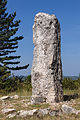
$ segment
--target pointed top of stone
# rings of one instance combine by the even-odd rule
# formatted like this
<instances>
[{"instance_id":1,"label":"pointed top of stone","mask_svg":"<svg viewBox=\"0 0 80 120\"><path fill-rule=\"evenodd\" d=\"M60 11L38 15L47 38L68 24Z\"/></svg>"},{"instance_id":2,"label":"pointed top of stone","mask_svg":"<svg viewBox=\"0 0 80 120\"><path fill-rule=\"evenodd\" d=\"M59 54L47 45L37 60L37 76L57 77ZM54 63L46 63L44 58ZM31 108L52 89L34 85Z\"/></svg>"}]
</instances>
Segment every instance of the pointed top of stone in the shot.
<instances>
[{"instance_id":1,"label":"pointed top of stone","mask_svg":"<svg viewBox=\"0 0 80 120\"><path fill-rule=\"evenodd\" d=\"M46 13L40 12L36 14L34 21L33 30L36 26L40 26L38 25L43 26L49 25L48 26L52 24L52 23L55 24L56 24L56 20L57 22L58 20L54 14L51 15Z\"/></svg>"},{"instance_id":2,"label":"pointed top of stone","mask_svg":"<svg viewBox=\"0 0 80 120\"><path fill-rule=\"evenodd\" d=\"M57 17L53 14L51 15L46 13L40 12L36 14L36 17L42 16L53 17Z\"/></svg>"},{"instance_id":3,"label":"pointed top of stone","mask_svg":"<svg viewBox=\"0 0 80 120\"><path fill-rule=\"evenodd\" d=\"M55 15L53 14L51 15L46 13L40 12L36 14L34 22L35 21L38 19L42 19L40 18L46 19L44 18L49 19L57 19Z\"/></svg>"}]
</instances>

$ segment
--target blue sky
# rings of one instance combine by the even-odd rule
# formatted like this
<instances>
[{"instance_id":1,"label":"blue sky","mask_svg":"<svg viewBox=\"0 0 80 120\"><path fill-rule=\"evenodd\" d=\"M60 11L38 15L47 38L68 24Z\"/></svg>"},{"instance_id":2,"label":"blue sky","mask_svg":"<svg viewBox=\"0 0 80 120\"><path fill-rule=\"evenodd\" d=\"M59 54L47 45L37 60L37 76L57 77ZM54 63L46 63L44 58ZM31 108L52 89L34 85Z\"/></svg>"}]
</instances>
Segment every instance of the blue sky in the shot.
<instances>
[{"instance_id":1,"label":"blue sky","mask_svg":"<svg viewBox=\"0 0 80 120\"><path fill-rule=\"evenodd\" d=\"M59 21L61 26L61 54L62 58L63 74L66 75L78 75L80 72L80 0L8 0L7 9L7 10L9 13L13 13L15 10L17 14L16 18L17 20L20 19L21 21L20 25L19 30L17 33L17 35L23 35L24 37L23 41L20 41L19 43L19 47L16 54L21 55L21 60L20 58L21 64L19 65L24 65L28 63L30 64L30 65L27 70L22 70L17 72L13 72L17 75L26 75L30 74L32 64L33 56L33 47L34 49L33 40L32 41L33 34L32 27L34 23L34 19L35 15L39 12L44 12L50 14L55 14Z\"/></svg>"}]
</instances>

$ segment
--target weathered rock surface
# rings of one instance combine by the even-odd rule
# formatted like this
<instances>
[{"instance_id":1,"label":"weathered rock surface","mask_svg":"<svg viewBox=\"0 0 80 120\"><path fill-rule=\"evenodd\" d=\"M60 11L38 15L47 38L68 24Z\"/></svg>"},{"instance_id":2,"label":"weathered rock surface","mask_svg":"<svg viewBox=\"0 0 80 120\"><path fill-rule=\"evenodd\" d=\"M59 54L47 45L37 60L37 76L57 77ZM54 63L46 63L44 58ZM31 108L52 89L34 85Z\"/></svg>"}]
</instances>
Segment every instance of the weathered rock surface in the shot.
<instances>
[{"instance_id":1,"label":"weathered rock surface","mask_svg":"<svg viewBox=\"0 0 80 120\"><path fill-rule=\"evenodd\" d=\"M15 96L10 96L11 99L19 99L19 96L17 95L13 95Z\"/></svg>"},{"instance_id":2,"label":"weathered rock surface","mask_svg":"<svg viewBox=\"0 0 80 120\"><path fill-rule=\"evenodd\" d=\"M4 96L0 98L0 100L5 100L10 98L10 96Z\"/></svg>"},{"instance_id":3,"label":"weathered rock surface","mask_svg":"<svg viewBox=\"0 0 80 120\"><path fill-rule=\"evenodd\" d=\"M72 113L76 114L80 113L80 110L77 110L67 105L63 104L61 109L62 109L63 112L67 114L71 114Z\"/></svg>"},{"instance_id":4,"label":"weathered rock surface","mask_svg":"<svg viewBox=\"0 0 80 120\"><path fill-rule=\"evenodd\" d=\"M39 117L49 114L50 109L48 108L44 108L46 109L39 109L34 113Z\"/></svg>"},{"instance_id":5,"label":"weathered rock surface","mask_svg":"<svg viewBox=\"0 0 80 120\"><path fill-rule=\"evenodd\" d=\"M36 113L37 109L32 109L34 110L28 110L30 111L24 110L18 111L18 116L22 117L31 116L34 114L35 111Z\"/></svg>"},{"instance_id":6,"label":"weathered rock surface","mask_svg":"<svg viewBox=\"0 0 80 120\"><path fill-rule=\"evenodd\" d=\"M15 96L4 96L0 98L0 100L6 100L10 98L11 99L19 99L19 96L17 95L13 95Z\"/></svg>"},{"instance_id":7,"label":"weathered rock surface","mask_svg":"<svg viewBox=\"0 0 80 120\"><path fill-rule=\"evenodd\" d=\"M60 115L61 114L61 110L50 110L49 115L52 116Z\"/></svg>"},{"instance_id":8,"label":"weathered rock surface","mask_svg":"<svg viewBox=\"0 0 80 120\"><path fill-rule=\"evenodd\" d=\"M31 99L31 104L37 104L41 103L46 102L46 99L43 97L39 95L33 95Z\"/></svg>"},{"instance_id":9,"label":"weathered rock surface","mask_svg":"<svg viewBox=\"0 0 80 120\"><path fill-rule=\"evenodd\" d=\"M14 109L3 109L2 112L3 114L7 114L6 118L7 116L7 118L11 118L18 117L16 118L21 117L23 117L21 118L31 116L37 115L35 116L40 117L44 117L46 115L55 116L63 114L63 113L68 114L72 114L72 113L76 114L80 113L80 110L77 110L71 107L64 104L64 106L63 104L61 109L57 109L56 111L56 109L54 110L49 108L39 109L27 110L23 110L17 111Z\"/></svg>"},{"instance_id":10,"label":"weathered rock surface","mask_svg":"<svg viewBox=\"0 0 80 120\"><path fill-rule=\"evenodd\" d=\"M3 115L4 114L8 114L11 113L16 112L16 109L11 109L5 108L3 109L2 110Z\"/></svg>"},{"instance_id":11,"label":"weathered rock surface","mask_svg":"<svg viewBox=\"0 0 80 120\"><path fill-rule=\"evenodd\" d=\"M61 55L61 46L60 29L60 25L55 15L51 15L43 13L38 13L35 17L33 28L33 35L34 51L34 55L32 69L31 76L32 74L32 97L33 99L31 101L36 104L37 101L38 103L38 99L40 103L46 99L46 102L49 103L62 101L63 97L62 82L62 72ZM41 99L42 97L42 101Z\"/></svg>"},{"instance_id":12,"label":"weathered rock surface","mask_svg":"<svg viewBox=\"0 0 80 120\"><path fill-rule=\"evenodd\" d=\"M19 96L18 95L14 95L13 98L14 99L19 99Z\"/></svg>"},{"instance_id":13,"label":"weathered rock surface","mask_svg":"<svg viewBox=\"0 0 80 120\"><path fill-rule=\"evenodd\" d=\"M15 112L11 114L9 114L8 113L7 118L13 118L18 114Z\"/></svg>"}]
</instances>

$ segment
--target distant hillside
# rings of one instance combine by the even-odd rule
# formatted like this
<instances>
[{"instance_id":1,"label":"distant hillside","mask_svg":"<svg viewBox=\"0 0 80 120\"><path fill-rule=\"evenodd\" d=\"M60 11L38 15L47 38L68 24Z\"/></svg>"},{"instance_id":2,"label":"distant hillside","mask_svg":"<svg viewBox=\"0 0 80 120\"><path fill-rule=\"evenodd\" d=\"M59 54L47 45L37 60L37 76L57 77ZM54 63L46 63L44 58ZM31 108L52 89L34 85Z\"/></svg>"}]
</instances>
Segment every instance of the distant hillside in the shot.
<instances>
[{"instance_id":1,"label":"distant hillside","mask_svg":"<svg viewBox=\"0 0 80 120\"><path fill-rule=\"evenodd\" d=\"M62 78L72 78L72 80L76 80L80 77L76 76L65 76Z\"/></svg>"}]
</instances>

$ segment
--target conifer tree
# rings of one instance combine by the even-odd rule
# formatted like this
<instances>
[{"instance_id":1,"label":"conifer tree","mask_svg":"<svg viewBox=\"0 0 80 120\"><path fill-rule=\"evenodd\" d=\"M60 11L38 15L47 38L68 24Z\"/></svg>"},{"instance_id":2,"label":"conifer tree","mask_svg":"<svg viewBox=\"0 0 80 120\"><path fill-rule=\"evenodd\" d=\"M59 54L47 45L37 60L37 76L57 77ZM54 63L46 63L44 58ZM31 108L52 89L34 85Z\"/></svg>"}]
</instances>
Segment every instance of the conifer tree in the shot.
<instances>
[{"instance_id":1,"label":"conifer tree","mask_svg":"<svg viewBox=\"0 0 80 120\"><path fill-rule=\"evenodd\" d=\"M9 14L6 12L7 8L6 9L7 0L0 0L0 79L4 79L8 77L11 74L11 70L18 70L25 69L30 65L28 64L24 66L18 67L19 66L13 67L9 67L12 65L16 65L20 63L20 61L16 61L16 63L14 60L18 59L22 56L15 56L11 54L16 52L16 48L18 48L18 41L23 39L23 36L18 36L14 37L14 36L18 30L19 24L22 21L18 20L14 21L16 20L14 20L16 16L16 12L12 13L14 14Z\"/></svg>"}]
</instances>

